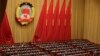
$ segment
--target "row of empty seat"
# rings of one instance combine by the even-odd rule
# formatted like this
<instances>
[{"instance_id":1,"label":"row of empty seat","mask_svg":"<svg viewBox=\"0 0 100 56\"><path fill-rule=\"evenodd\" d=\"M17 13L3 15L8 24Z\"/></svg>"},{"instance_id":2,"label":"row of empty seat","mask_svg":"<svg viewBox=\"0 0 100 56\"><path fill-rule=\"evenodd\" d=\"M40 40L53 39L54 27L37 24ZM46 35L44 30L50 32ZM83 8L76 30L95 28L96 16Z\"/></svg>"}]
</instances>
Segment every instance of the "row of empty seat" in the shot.
<instances>
[{"instance_id":1,"label":"row of empty seat","mask_svg":"<svg viewBox=\"0 0 100 56\"><path fill-rule=\"evenodd\" d=\"M74 40L66 41L60 41L46 42L36 42L22 43L16 43L12 45L7 44L5 45L0 45L1 52L1 56L100 56L100 45L98 45L88 41L89 40L81 39L72 39Z\"/></svg>"}]
</instances>

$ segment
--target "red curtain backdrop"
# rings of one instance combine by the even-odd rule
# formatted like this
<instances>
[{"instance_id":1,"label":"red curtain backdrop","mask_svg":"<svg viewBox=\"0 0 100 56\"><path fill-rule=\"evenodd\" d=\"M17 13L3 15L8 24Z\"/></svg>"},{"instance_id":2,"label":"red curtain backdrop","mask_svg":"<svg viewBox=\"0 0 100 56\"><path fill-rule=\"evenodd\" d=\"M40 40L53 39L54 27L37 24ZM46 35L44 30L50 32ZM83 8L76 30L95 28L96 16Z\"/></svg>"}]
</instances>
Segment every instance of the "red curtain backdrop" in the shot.
<instances>
[{"instance_id":1,"label":"red curtain backdrop","mask_svg":"<svg viewBox=\"0 0 100 56\"><path fill-rule=\"evenodd\" d=\"M59 17L60 19L60 27L59 31L60 29L59 34L59 40L66 40L64 34L65 33L64 30L65 32L64 27L64 23L65 15L65 11L66 1L64 0L61 8Z\"/></svg>"},{"instance_id":2,"label":"red curtain backdrop","mask_svg":"<svg viewBox=\"0 0 100 56\"><path fill-rule=\"evenodd\" d=\"M53 0L51 0L50 5L48 9L47 18L47 34L46 38L47 40L45 41L52 41L54 39L52 38L53 32L53 25L54 27L52 20L53 22L54 17L53 19Z\"/></svg>"},{"instance_id":3,"label":"red curtain backdrop","mask_svg":"<svg viewBox=\"0 0 100 56\"><path fill-rule=\"evenodd\" d=\"M45 0L41 11L39 19L35 33L35 35L33 39L33 41L58 41L67 40L71 39L71 28L70 24L71 14L71 0L69 0L68 6L66 7L66 1L64 0L63 1L63 3L61 7L61 9L59 12L59 0L57 0L56 6L54 10L54 15L53 12L53 1L55 0L51 0L48 10L47 9L47 0ZM66 9L64 8L68 8ZM46 13L47 12L49 13Z\"/></svg>"},{"instance_id":4,"label":"red curtain backdrop","mask_svg":"<svg viewBox=\"0 0 100 56\"><path fill-rule=\"evenodd\" d=\"M69 40L71 39L71 26L70 22L71 18L71 0L69 0L69 2L68 6L66 10L65 23L65 35L64 35L68 41Z\"/></svg>"},{"instance_id":5,"label":"red curtain backdrop","mask_svg":"<svg viewBox=\"0 0 100 56\"><path fill-rule=\"evenodd\" d=\"M8 21L8 19L6 14L5 12L2 20L2 21L0 25L0 44L13 44L14 43L12 35Z\"/></svg>"},{"instance_id":6,"label":"red curtain backdrop","mask_svg":"<svg viewBox=\"0 0 100 56\"><path fill-rule=\"evenodd\" d=\"M54 18L54 23L53 31L52 34L53 32L52 36L54 42L55 41L59 40L58 36L59 38L59 0L57 0L56 6L54 10L54 15L53 20Z\"/></svg>"},{"instance_id":7,"label":"red curtain backdrop","mask_svg":"<svg viewBox=\"0 0 100 56\"><path fill-rule=\"evenodd\" d=\"M44 1L41 11L38 23L36 29L35 34L33 38L33 41L45 41L46 37L46 16L47 4L47 0L44 0Z\"/></svg>"},{"instance_id":8,"label":"red curtain backdrop","mask_svg":"<svg viewBox=\"0 0 100 56\"><path fill-rule=\"evenodd\" d=\"M0 44L13 44L14 43L11 31L8 20L7 16L5 12L7 1L8 0L0 0Z\"/></svg>"}]
</instances>

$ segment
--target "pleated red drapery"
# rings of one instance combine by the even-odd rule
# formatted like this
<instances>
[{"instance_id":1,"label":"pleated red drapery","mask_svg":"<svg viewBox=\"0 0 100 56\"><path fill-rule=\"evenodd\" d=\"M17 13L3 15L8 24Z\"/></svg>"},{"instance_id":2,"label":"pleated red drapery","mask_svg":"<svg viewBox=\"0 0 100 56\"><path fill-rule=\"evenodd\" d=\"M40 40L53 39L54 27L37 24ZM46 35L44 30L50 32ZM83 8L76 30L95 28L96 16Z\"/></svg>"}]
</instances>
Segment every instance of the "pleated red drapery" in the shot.
<instances>
[{"instance_id":1,"label":"pleated red drapery","mask_svg":"<svg viewBox=\"0 0 100 56\"><path fill-rule=\"evenodd\" d=\"M0 0L0 44L13 44L14 43L11 31L10 26L8 20L8 18L5 11L7 2L7 0Z\"/></svg>"},{"instance_id":2,"label":"pleated red drapery","mask_svg":"<svg viewBox=\"0 0 100 56\"><path fill-rule=\"evenodd\" d=\"M70 24L71 14L71 0L69 0L68 5L66 10L66 0L63 0L63 4L62 4L60 12L59 10L60 6L59 8L59 0L57 0L56 7L54 9L54 14L53 11L53 1L55 0L51 0L48 10L47 9L47 0L45 0L41 11L38 23L36 28L35 35L33 39L34 42L34 40L37 41L58 41L67 40L71 39L71 28Z\"/></svg>"},{"instance_id":3,"label":"pleated red drapery","mask_svg":"<svg viewBox=\"0 0 100 56\"><path fill-rule=\"evenodd\" d=\"M68 41L69 40L71 39L71 21L70 23L71 17L71 0L69 0L69 2L66 10L65 19L65 35L64 35Z\"/></svg>"},{"instance_id":4,"label":"pleated red drapery","mask_svg":"<svg viewBox=\"0 0 100 56\"><path fill-rule=\"evenodd\" d=\"M0 25L0 44L13 44L14 43L11 31L10 27L6 13L5 13L3 17L2 21Z\"/></svg>"},{"instance_id":5,"label":"pleated red drapery","mask_svg":"<svg viewBox=\"0 0 100 56\"><path fill-rule=\"evenodd\" d=\"M61 8L59 17L60 19L60 27L59 31L60 29L59 34L59 40L66 40L65 36L64 35L65 32L64 27L64 23L65 15L65 11L66 1L64 0Z\"/></svg>"},{"instance_id":6,"label":"pleated red drapery","mask_svg":"<svg viewBox=\"0 0 100 56\"><path fill-rule=\"evenodd\" d=\"M53 36L53 26L54 28L53 22L54 18L53 17L53 0L51 0L48 10L47 17L47 30L46 28L47 34L46 38L47 40L45 41L52 41L53 39L52 34Z\"/></svg>"},{"instance_id":7,"label":"pleated red drapery","mask_svg":"<svg viewBox=\"0 0 100 56\"><path fill-rule=\"evenodd\" d=\"M59 19L60 21L59 14L59 0L57 0L56 6L54 10L54 18L53 16L54 20L54 22L53 33L52 31L53 35L52 34L53 41L58 41L59 39L59 28L60 30L59 23Z\"/></svg>"},{"instance_id":8,"label":"pleated red drapery","mask_svg":"<svg viewBox=\"0 0 100 56\"><path fill-rule=\"evenodd\" d=\"M39 18L39 20L36 28L34 38L33 36L33 41L45 41L46 39L46 18L47 14L46 16L47 8L47 0L44 0L44 1L41 11Z\"/></svg>"}]
</instances>

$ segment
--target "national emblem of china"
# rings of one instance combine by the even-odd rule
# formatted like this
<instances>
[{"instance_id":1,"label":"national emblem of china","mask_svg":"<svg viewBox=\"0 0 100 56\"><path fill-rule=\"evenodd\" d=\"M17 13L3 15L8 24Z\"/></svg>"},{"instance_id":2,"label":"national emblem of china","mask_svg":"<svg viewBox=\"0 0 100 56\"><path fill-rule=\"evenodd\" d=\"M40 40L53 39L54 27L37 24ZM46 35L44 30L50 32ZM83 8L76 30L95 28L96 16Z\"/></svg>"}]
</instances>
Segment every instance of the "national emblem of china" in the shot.
<instances>
[{"instance_id":1,"label":"national emblem of china","mask_svg":"<svg viewBox=\"0 0 100 56\"><path fill-rule=\"evenodd\" d=\"M17 22L18 22L22 25L26 25L32 22L34 18L35 10L33 6L32 5L32 4L25 2L21 4L17 7L16 14L16 18Z\"/></svg>"}]
</instances>

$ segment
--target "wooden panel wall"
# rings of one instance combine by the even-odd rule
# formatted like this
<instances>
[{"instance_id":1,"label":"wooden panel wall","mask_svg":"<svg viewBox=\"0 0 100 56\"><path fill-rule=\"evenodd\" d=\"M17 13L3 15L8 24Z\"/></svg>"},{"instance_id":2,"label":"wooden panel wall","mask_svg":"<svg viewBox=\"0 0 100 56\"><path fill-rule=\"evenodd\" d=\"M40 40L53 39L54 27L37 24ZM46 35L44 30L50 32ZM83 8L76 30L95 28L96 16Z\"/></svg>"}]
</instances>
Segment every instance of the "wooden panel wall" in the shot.
<instances>
[{"instance_id":1,"label":"wooden panel wall","mask_svg":"<svg viewBox=\"0 0 100 56\"><path fill-rule=\"evenodd\" d=\"M84 12L85 4L85 0L72 0L72 16L71 20L72 34L72 39L79 39L83 38L83 34L84 26Z\"/></svg>"},{"instance_id":2,"label":"wooden panel wall","mask_svg":"<svg viewBox=\"0 0 100 56\"><path fill-rule=\"evenodd\" d=\"M34 0L8 0L7 9L6 11L8 16L9 22L12 32L15 42L27 42L32 40L32 35L33 37L34 30L37 20L39 13L39 10L41 6L40 0L38 0L39 2L36 1L36 0L32 1ZM30 25L26 26L20 26L15 20L15 12L16 8L18 5L19 4L23 2L29 2L33 4L36 10L37 13L38 11L38 13L35 14L34 19L34 23L33 21ZM37 8L38 8L38 9L37 10Z\"/></svg>"},{"instance_id":3,"label":"wooden panel wall","mask_svg":"<svg viewBox=\"0 0 100 56\"><path fill-rule=\"evenodd\" d=\"M85 12L84 25L84 38L87 39L88 39L93 42L98 43L100 44L100 0L85 0Z\"/></svg>"},{"instance_id":4,"label":"wooden panel wall","mask_svg":"<svg viewBox=\"0 0 100 56\"><path fill-rule=\"evenodd\" d=\"M92 42L100 44L100 0L72 0L72 20L71 21L72 25L71 23L72 27L72 38L75 39L81 39L79 38L83 39L82 38L90 40Z\"/></svg>"}]
</instances>

